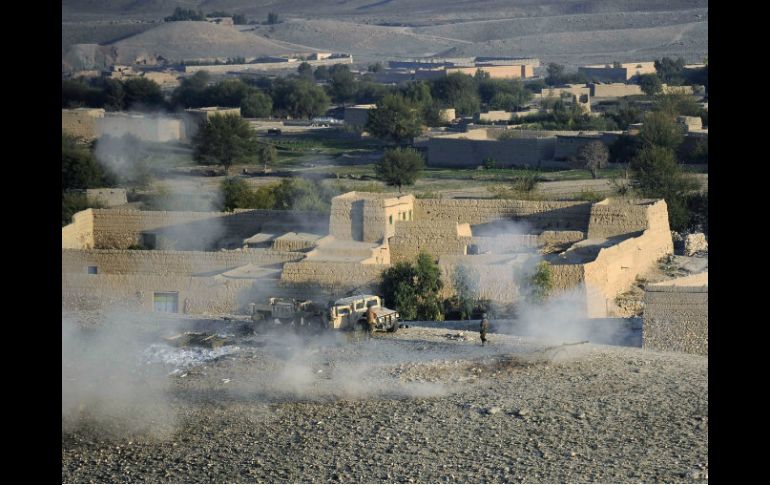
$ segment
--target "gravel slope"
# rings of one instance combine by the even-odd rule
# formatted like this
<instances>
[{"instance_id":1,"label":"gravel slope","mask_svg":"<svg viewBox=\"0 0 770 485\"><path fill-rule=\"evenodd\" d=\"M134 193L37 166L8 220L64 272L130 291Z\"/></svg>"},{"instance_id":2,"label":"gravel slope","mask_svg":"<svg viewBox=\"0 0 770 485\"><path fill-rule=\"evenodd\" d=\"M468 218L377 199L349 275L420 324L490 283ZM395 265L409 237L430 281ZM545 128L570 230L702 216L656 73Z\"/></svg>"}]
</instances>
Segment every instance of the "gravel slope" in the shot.
<instances>
[{"instance_id":1,"label":"gravel slope","mask_svg":"<svg viewBox=\"0 0 770 485\"><path fill-rule=\"evenodd\" d=\"M708 362L706 357L586 344L543 350L548 344L512 336L491 333L491 345L482 348L474 332L456 340L457 330L414 326L370 339L348 334L336 334L313 340L278 335L243 338L216 360L180 368L179 360L162 369L166 398L134 413L144 426L123 427L121 414L98 414L92 402L82 401L76 414L63 412L62 451L62 482L437 482L707 482L708 460Z\"/></svg>"}]
</instances>

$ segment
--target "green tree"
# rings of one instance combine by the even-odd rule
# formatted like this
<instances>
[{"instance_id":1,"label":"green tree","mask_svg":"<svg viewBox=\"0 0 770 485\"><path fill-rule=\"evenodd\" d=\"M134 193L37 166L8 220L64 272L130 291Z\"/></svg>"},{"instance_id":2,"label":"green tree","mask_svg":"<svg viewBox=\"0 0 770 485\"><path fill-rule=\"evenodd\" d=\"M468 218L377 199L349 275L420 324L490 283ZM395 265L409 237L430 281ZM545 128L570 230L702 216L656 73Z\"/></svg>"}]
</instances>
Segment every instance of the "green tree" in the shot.
<instances>
[{"instance_id":1,"label":"green tree","mask_svg":"<svg viewBox=\"0 0 770 485\"><path fill-rule=\"evenodd\" d=\"M257 147L257 143L254 132L248 122L238 115L213 115L198 131L193 139L194 153L194 159L202 164L221 164L227 174L233 162L240 160L254 153Z\"/></svg>"},{"instance_id":2,"label":"green tree","mask_svg":"<svg viewBox=\"0 0 770 485\"><path fill-rule=\"evenodd\" d=\"M141 77L127 79L123 84L125 92L125 104L128 109L143 110L154 110L163 106L164 98L160 86L152 80Z\"/></svg>"},{"instance_id":3,"label":"green tree","mask_svg":"<svg viewBox=\"0 0 770 485\"><path fill-rule=\"evenodd\" d=\"M612 163L629 163L636 155L642 146L642 142L638 136L628 135L620 135L616 141L612 143L609 148L609 161Z\"/></svg>"},{"instance_id":4,"label":"green tree","mask_svg":"<svg viewBox=\"0 0 770 485\"><path fill-rule=\"evenodd\" d=\"M209 106L215 106L236 107L241 106L242 102L250 92L250 87L240 79L227 79L206 88L204 94L204 98Z\"/></svg>"},{"instance_id":5,"label":"green tree","mask_svg":"<svg viewBox=\"0 0 770 485\"><path fill-rule=\"evenodd\" d=\"M397 148L386 150L383 157L375 166L375 172L378 178L389 185L398 187L400 193L403 185L412 185L420 175L424 167L424 160L421 154L412 148Z\"/></svg>"},{"instance_id":6,"label":"green tree","mask_svg":"<svg viewBox=\"0 0 770 485\"><path fill-rule=\"evenodd\" d=\"M434 80L431 88L431 92L433 99L439 101L443 107L454 107L459 115L471 115L480 111L480 99L477 90L477 86L474 78L468 75L460 73L454 73L441 78Z\"/></svg>"},{"instance_id":7,"label":"green tree","mask_svg":"<svg viewBox=\"0 0 770 485\"><path fill-rule=\"evenodd\" d=\"M271 116L273 102L271 98L260 90L251 87L246 95L241 101L240 106L242 116L246 118L261 118Z\"/></svg>"},{"instance_id":8,"label":"green tree","mask_svg":"<svg viewBox=\"0 0 770 485\"><path fill-rule=\"evenodd\" d=\"M204 97L204 93L211 79L210 74L206 71L198 71L189 77L183 78L179 86L172 92L172 104L186 108L192 108L206 106L207 103Z\"/></svg>"},{"instance_id":9,"label":"green tree","mask_svg":"<svg viewBox=\"0 0 770 485\"><path fill-rule=\"evenodd\" d=\"M628 128L629 124L642 123L643 117L642 111L635 105L625 100L620 100L617 105L617 107L605 114L616 122L619 128L624 130Z\"/></svg>"},{"instance_id":10,"label":"green tree","mask_svg":"<svg viewBox=\"0 0 770 485\"><path fill-rule=\"evenodd\" d=\"M307 62L303 62L298 66L297 71L299 77L309 80L313 80L313 69L311 65Z\"/></svg>"},{"instance_id":11,"label":"green tree","mask_svg":"<svg viewBox=\"0 0 770 485\"><path fill-rule=\"evenodd\" d=\"M340 64L336 64L329 68L330 92L333 101L341 103L349 102L353 100L356 92L356 85L354 76L347 65Z\"/></svg>"},{"instance_id":12,"label":"green tree","mask_svg":"<svg viewBox=\"0 0 770 485\"><path fill-rule=\"evenodd\" d=\"M326 66L321 65L317 67L314 72L314 78L317 80L328 80L329 78L329 68Z\"/></svg>"},{"instance_id":13,"label":"green tree","mask_svg":"<svg viewBox=\"0 0 770 485\"><path fill-rule=\"evenodd\" d=\"M508 93L497 93L492 99L490 103L490 108L496 110L501 110L510 112L519 111L526 102L523 99Z\"/></svg>"},{"instance_id":14,"label":"green tree","mask_svg":"<svg viewBox=\"0 0 770 485\"><path fill-rule=\"evenodd\" d=\"M264 167L265 172L267 172L268 165L272 164L276 160L277 156L277 151L274 145L267 143L259 143L257 147L257 155L260 165L261 163Z\"/></svg>"},{"instance_id":15,"label":"green tree","mask_svg":"<svg viewBox=\"0 0 770 485\"><path fill-rule=\"evenodd\" d=\"M643 144L647 146L661 146L675 151L682 142L683 138L683 134L680 128L675 124L670 116L661 112L651 112L646 114L639 136Z\"/></svg>"},{"instance_id":16,"label":"green tree","mask_svg":"<svg viewBox=\"0 0 770 485\"><path fill-rule=\"evenodd\" d=\"M553 63L549 63L547 67L547 75L544 81L549 86L555 86L563 83L565 68L564 66L559 64Z\"/></svg>"},{"instance_id":17,"label":"green tree","mask_svg":"<svg viewBox=\"0 0 770 485\"><path fill-rule=\"evenodd\" d=\"M670 227L675 230L681 230L685 228L690 218L687 207L687 199L690 193L699 188L699 183L690 174L683 172L681 168L677 163L673 150L665 146L649 145L642 148L632 160L630 164L631 174L638 191L645 197L665 199L668 208Z\"/></svg>"},{"instance_id":18,"label":"green tree","mask_svg":"<svg viewBox=\"0 0 770 485\"><path fill-rule=\"evenodd\" d=\"M103 107L108 111L120 111L124 109L126 104L125 96L126 96L123 83L115 79L105 78L103 81L102 93L103 99Z\"/></svg>"},{"instance_id":19,"label":"green tree","mask_svg":"<svg viewBox=\"0 0 770 485\"><path fill-rule=\"evenodd\" d=\"M605 167L608 163L609 153L607 146L602 142L597 140L588 143L580 147L577 154L577 159L582 167L588 169L591 173L593 179L598 178L598 170Z\"/></svg>"},{"instance_id":20,"label":"green tree","mask_svg":"<svg viewBox=\"0 0 770 485\"><path fill-rule=\"evenodd\" d=\"M517 111L532 99L533 93L529 90L525 88L521 80L517 79L512 80L490 79L480 81L478 89L479 95L482 102L489 105L493 109L503 109L507 111Z\"/></svg>"},{"instance_id":21,"label":"green tree","mask_svg":"<svg viewBox=\"0 0 770 485\"><path fill-rule=\"evenodd\" d=\"M403 262L397 263L389 268L384 272L380 287L382 295L387 302L391 302L405 320L443 320L443 316L439 294L443 286L440 269L433 257L422 251L418 256L414 264Z\"/></svg>"},{"instance_id":22,"label":"green tree","mask_svg":"<svg viewBox=\"0 0 770 485\"><path fill-rule=\"evenodd\" d=\"M400 313L402 319L407 320L415 320L417 317L417 296L413 287L416 276L414 266L408 262L399 262L384 271L380 288L383 299L391 305Z\"/></svg>"},{"instance_id":23,"label":"green tree","mask_svg":"<svg viewBox=\"0 0 770 485\"><path fill-rule=\"evenodd\" d=\"M646 95L651 96L660 93L662 90L662 83L660 79L657 74L651 73L646 74L638 75L638 83L641 89Z\"/></svg>"},{"instance_id":24,"label":"green tree","mask_svg":"<svg viewBox=\"0 0 770 485\"><path fill-rule=\"evenodd\" d=\"M378 138L392 141L396 143L401 143L420 134L422 121L419 111L398 94L392 94L384 97L376 108L369 110L366 130Z\"/></svg>"},{"instance_id":25,"label":"green tree","mask_svg":"<svg viewBox=\"0 0 770 485\"><path fill-rule=\"evenodd\" d=\"M275 208L281 210L296 210L326 212L330 212L331 198L337 193L325 187L319 182L297 178L284 178L274 191L276 202Z\"/></svg>"},{"instance_id":26,"label":"green tree","mask_svg":"<svg viewBox=\"0 0 770 485\"><path fill-rule=\"evenodd\" d=\"M299 118L308 118L322 114L328 109L330 101L324 90L320 87L309 81L302 79L279 79L274 82L273 97L274 109L283 111L291 116Z\"/></svg>"},{"instance_id":27,"label":"green tree","mask_svg":"<svg viewBox=\"0 0 770 485\"><path fill-rule=\"evenodd\" d=\"M679 58L675 60L667 57L655 61L655 65L656 71L662 82L671 85L681 85L684 80L684 70L685 62L683 58Z\"/></svg>"},{"instance_id":28,"label":"green tree","mask_svg":"<svg viewBox=\"0 0 770 485\"><path fill-rule=\"evenodd\" d=\"M93 156L89 148L79 143L78 139L69 135L62 134L62 192L71 189L82 189L106 187L114 185L115 181L113 175L105 171Z\"/></svg>"},{"instance_id":29,"label":"green tree","mask_svg":"<svg viewBox=\"0 0 770 485\"><path fill-rule=\"evenodd\" d=\"M104 205L99 201L89 201L85 193L75 192L62 193L62 227L71 223L73 215L78 212L91 208L104 208Z\"/></svg>"},{"instance_id":30,"label":"green tree","mask_svg":"<svg viewBox=\"0 0 770 485\"><path fill-rule=\"evenodd\" d=\"M96 108L104 106L104 101L101 90L93 87L81 79L68 80L62 80L62 90L61 94L62 100L62 108L67 108L90 107Z\"/></svg>"},{"instance_id":31,"label":"green tree","mask_svg":"<svg viewBox=\"0 0 770 485\"><path fill-rule=\"evenodd\" d=\"M206 16L204 15L202 11L197 11L193 9L184 9L180 7L176 7L172 15L164 18L164 22L181 21L202 21L206 20Z\"/></svg>"},{"instance_id":32,"label":"green tree","mask_svg":"<svg viewBox=\"0 0 770 485\"><path fill-rule=\"evenodd\" d=\"M377 63L371 64L367 67L368 72L372 72L374 73L381 72L385 69L384 68L382 63L378 61Z\"/></svg>"},{"instance_id":33,"label":"green tree","mask_svg":"<svg viewBox=\"0 0 770 485\"><path fill-rule=\"evenodd\" d=\"M662 93L655 96L654 111L664 113L672 118L678 116L700 116L704 112L693 96L680 91L672 91L674 92Z\"/></svg>"},{"instance_id":34,"label":"green tree","mask_svg":"<svg viewBox=\"0 0 770 485\"><path fill-rule=\"evenodd\" d=\"M272 187L263 187L253 190L249 187L245 180L237 178L227 178L222 182L220 187L221 195L221 210L231 211L236 208L265 209L274 209L276 201Z\"/></svg>"},{"instance_id":35,"label":"green tree","mask_svg":"<svg viewBox=\"0 0 770 485\"><path fill-rule=\"evenodd\" d=\"M269 12L267 18L267 22L265 22L269 25L273 25L279 23L279 16L277 13L273 12Z\"/></svg>"}]
</instances>

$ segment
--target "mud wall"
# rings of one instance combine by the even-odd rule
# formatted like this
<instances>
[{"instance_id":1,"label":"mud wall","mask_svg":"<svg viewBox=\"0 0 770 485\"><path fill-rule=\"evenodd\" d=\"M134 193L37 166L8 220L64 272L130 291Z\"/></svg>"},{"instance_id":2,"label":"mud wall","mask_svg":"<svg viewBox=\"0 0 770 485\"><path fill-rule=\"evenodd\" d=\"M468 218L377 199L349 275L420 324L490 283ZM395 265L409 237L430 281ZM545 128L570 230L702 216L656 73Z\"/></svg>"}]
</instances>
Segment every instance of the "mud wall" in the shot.
<instances>
[{"instance_id":1,"label":"mud wall","mask_svg":"<svg viewBox=\"0 0 770 485\"><path fill-rule=\"evenodd\" d=\"M414 205L415 221L446 222L454 222L474 224L481 224L503 219L513 219L526 221L535 229L570 230L587 231L592 204L588 202L572 201L537 201L494 199L416 199Z\"/></svg>"},{"instance_id":2,"label":"mud wall","mask_svg":"<svg viewBox=\"0 0 770 485\"><path fill-rule=\"evenodd\" d=\"M397 223L395 235L389 239L391 263L404 262L404 261L413 262L421 251L425 251L436 258L446 255L465 255L467 246L473 240L469 233L464 235L462 229L458 227L458 223L453 221L417 220L415 221L401 221Z\"/></svg>"},{"instance_id":3,"label":"mud wall","mask_svg":"<svg viewBox=\"0 0 770 485\"><path fill-rule=\"evenodd\" d=\"M62 249L62 273L86 274L88 266L96 266L98 274L134 274L179 275L191 276L200 273L225 271L240 266L251 264L265 265L278 264L288 261L298 261L304 257L303 253L257 249L247 249L232 251L205 252L201 251L158 251L99 249L86 250Z\"/></svg>"},{"instance_id":4,"label":"mud wall","mask_svg":"<svg viewBox=\"0 0 770 485\"><path fill-rule=\"evenodd\" d=\"M601 98L622 97L634 95L642 95L643 93L640 86L635 84L625 84L625 82L614 82L616 83L604 84L590 84L591 96L595 98ZM619 79L617 80L625 81L625 79Z\"/></svg>"},{"instance_id":5,"label":"mud wall","mask_svg":"<svg viewBox=\"0 0 770 485\"><path fill-rule=\"evenodd\" d=\"M621 293L629 290L635 282L637 275L643 274L654 268L660 258L673 253L673 244L670 231L665 201L661 200L649 205L641 205L644 209L644 220L635 219L635 211L624 212L629 215L628 223L609 224L609 230L603 231L596 228L596 223L588 228L590 240L592 227L595 232L603 232L609 235L614 231L627 231L637 224L642 225L643 231L641 235L626 239L612 246L600 249L595 259L584 264L584 280L588 288L597 291L601 298L593 298L589 304L589 317L604 317L612 314L615 306L615 298Z\"/></svg>"},{"instance_id":6,"label":"mud wall","mask_svg":"<svg viewBox=\"0 0 770 485\"><path fill-rule=\"evenodd\" d=\"M97 123L99 119L104 117L105 109L96 109L82 108L80 109L62 109L62 132L76 137L80 137L86 140L90 140L97 137Z\"/></svg>"},{"instance_id":7,"label":"mud wall","mask_svg":"<svg viewBox=\"0 0 770 485\"><path fill-rule=\"evenodd\" d=\"M81 249L88 249L93 248L95 244L94 240L93 209L87 209L73 215L73 222L63 227L62 228L62 248Z\"/></svg>"},{"instance_id":8,"label":"mud wall","mask_svg":"<svg viewBox=\"0 0 770 485\"><path fill-rule=\"evenodd\" d=\"M556 141L555 137L528 138L518 138L502 140L477 140L453 138L435 137L424 143L427 148L427 165L442 167L476 167L482 164L484 159L489 158L495 159L501 167L535 165L542 160L548 160L553 159Z\"/></svg>"},{"instance_id":9,"label":"mud wall","mask_svg":"<svg viewBox=\"0 0 770 485\"><path fill-rule=\"evenodd\" d=\"M175 275L123 274L99 274L95 275L68 273L63 273L62 278L62 305L65 310L78 310L102 308L107 309L122 306L151 312L154 308L154 292L167 292L178 293L178 312L194 314L207 313L237 313L243 310L254 294L254 280L218 280L208 277L188 277Z\"/></svg>"},{"instance_id":10,"label":"mud wall","mask_svg":"<svg viewBox=\"0 0 770 485\"><path fill-rule=\"evenodd\" d=\"M296 231L325 233L328 229L328 215L314 212L255 210L237 210L233 212L184 212L93 209L93 219L94 247L102 249L125 249L132 245L142 243L142 232L152 232L163 238L178 249L203 250L210 249L220 241L225 240L236 242L259 232L265 223L285 225L287 231Z\"/></svg>"},{"instance_id":11,"label":"mud wall","mask_svg":"<svg viewBox=\"0 0 770 485\"><path fill-rule=\"evenodd\" d=\"M325 261L301 261L297 262L289 262L284 264L280 282L291 284L310 284L326 286L336 286L342 288L351 288L364 287L378 284L383 271L389 266L382 264L364 264L352 262Z\"/></svg>"}]
</instances>

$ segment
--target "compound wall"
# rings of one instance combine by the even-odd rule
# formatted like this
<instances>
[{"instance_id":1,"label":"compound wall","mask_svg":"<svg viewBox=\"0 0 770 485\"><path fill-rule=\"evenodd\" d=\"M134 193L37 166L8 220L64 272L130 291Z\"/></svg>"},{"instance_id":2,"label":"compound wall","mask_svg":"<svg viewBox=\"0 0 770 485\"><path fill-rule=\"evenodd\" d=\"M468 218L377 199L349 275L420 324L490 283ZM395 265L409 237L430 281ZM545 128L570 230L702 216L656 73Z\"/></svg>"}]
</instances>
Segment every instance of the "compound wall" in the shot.
<instances>
[{"instance_id":1,"label":"compound wall","mask_svg":"<svg viewBox=\"0 0 770 485\"><path fill-rule=\"evenodd\" d=\"M73 222L63 227L62 228L62 248L81 249L89 249L95 246L94 236L93 213L94 209L87 209L73 215Z\"/></svg>"},{"instance_id":2,"label":"compound wall","mask_svg":"<svg viewBox=\"0 0 770 485\"><path fill-rule=\"evenodd\" d=\"M390 266L382 264L364 264L352 262L345 262L335 261L331 262L305 260L300 262L289 262L284 264L280 282L287 284L299 285L306 284L349 289L376 286L379 282L383 271Z\"/></svg>"},{"instance_id":3,"label":"compound wall","mask_svg":"<svg viewBox=\"0 0 770 485\"><path fill-rule=\"evenodd\" d=\"M105 109L78 108L80 109L62 109L62 133L89 140L95 139L98 135L97 122L104 117Z\"/></svg>"},{"instance_id":4,"label":"compound wall","mask_svg":"<svg viewBox=\"0 0 770 485\"><path fill-rule=\"evenodd\" d=\"M182 120L173 118L144 116L138 115L115 114L105 116L97 121L97 132L98 136L108 135L116 137L121 137L125 135L132 135L142 140L154 142L161 142L178 141L183 139L185 133Z\"/></svg>"},{"instance_id":5,"label":"compound wall","mask_svg":"<svg viewBox=\"0 0 770 485\"><path fill-rule=\"evenodd\" d=\"M391 263L407 261L413 262L421 251L425 251L437 258L446 255L466 255L466 249L472 240L469 226L450 221L422 220L415 221L401 221L397 223L395 235L389 239Z\"/></svg>"},{"instance_id":6,"label":"compound wall","mask_svg":"<svg viewBox=\"0 0 770 485\"><path fill-rule=\"evenodd\" d=\"M415 221L445 222L466 223L473 225L486 223L502 219L516 219L525 221L535 229L570 230L586 231L592 206L591 202L569 201L537 201L494 199L451 199L447 200L433 199L417 199L414 204L415 216Z\"/></svg>"},{"instance_id":7,"label":"compound wall","mask_svg":"<svg viewBox=\"0 0 770 485\"><path fill-rule=\"evenodd\" d=\"M437 167L451 167L472 168L481 165L486 158L494 158L501 167L524 166L536 165L542 160L549 160L554 157L556 137L530 138L520 138L501 140L477 140L454 138L434 137L424 142L427 149L427 165Z\"/></svg>"},{"instance_id":8,"label":"compound wall","mask_svg":"<svg viewBox=\"0 0 770 485\"><path fill-rule=\"evenodd\" d=\"M209 277L191 277L175 275L125 274L101 274L93 275L78 273L62 273L62 302L64 310L77 310L123 306L148 311L154 310L154 292L178 293L178 313L198 314L203 313L236 313L247 305L256 289L254 280L217 279Z\"/></svg>"},{"instance_id":9,"label":"compound wall","mask_svg":"<svg viewBox=\"0 0 770 485\"><path fill-rule=\"evenodd\" d=\"M219 251L213 252L195 251L130 250L98 249L86 250L62 249L62 273L87 274L88 266L95 266L99 275L104 274L134 274L179 275L191 276L202 273L221 272L248 264L267 265L274 265L289 261L298 261L304 257L303 253L257 249L246 249L230 251Z\"/></svg>"},{"instance_id":10,"label":"compound wall","mask_svg":"<svg viewBox=\"0 0 770 485\"><path fill-rule=\"evenodd\" d=\"M195 212L143 211L119 209L91 209L84 215L92 221L89 226L82 221L76 226L63 228L63 247L74 247L73 244L83 244L90 243L92 247L102 249L123 249L143 243L143 233L155 233L160 243L161 238L170 245L179 249L210 249L223 241L228 241L234 244L259 232L264 224L269 223L274 226L285 226L287 231L299 231L323 234L328 233L328 215L320 213L305 211L239 210L232 212ZM82 229L83 235L77 235Z\"/></svg>"},{"instance_id":11,"label":"compound wall","mask_svg":"<svg viewBox=\"0 0 770 485\"><path fill-rule=\"evenodd\" d=\"M642 95L643 93L640 86L635 84L626 84L622 82L621 83L599 84L593 83L589 84L590 89L590 93L593 98L612 98L636 95Z\"/></svg>"},{"instance_id":12,"label":"compound wall","mask_svg":"<svg viewBox=\"0 0 770 485\"><path fill-rule=\"evenodd\" d=\"M602 317L610 315L614 310L616 297L632 287L638 275L643 274L654 268L662 257L673 253L673 243L668 222L667 206L663 200L652 203L641 203L636 207L628 207L636 204L594 204L598 208L596 212L592 211L588 234L589 239L600 237L610 237L636 234L640 229L642 234L629 237L611 246L600 249L593 261L584 263L584 280L587 288L597 292L601 298L592 299L589 303L589 317ZM619 210L612 206L620 206Z\"/></svg>"}]
</instances>

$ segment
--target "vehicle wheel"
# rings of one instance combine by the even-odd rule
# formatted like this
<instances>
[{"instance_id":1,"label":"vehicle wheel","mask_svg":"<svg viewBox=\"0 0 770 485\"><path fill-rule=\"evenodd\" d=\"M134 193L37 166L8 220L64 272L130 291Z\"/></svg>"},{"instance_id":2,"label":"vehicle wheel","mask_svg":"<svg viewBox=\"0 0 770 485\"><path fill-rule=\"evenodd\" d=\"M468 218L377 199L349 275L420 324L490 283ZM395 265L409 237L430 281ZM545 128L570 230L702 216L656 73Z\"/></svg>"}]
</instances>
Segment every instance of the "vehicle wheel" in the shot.
<instances>
[{"instance_id":1,"label":"vehicle wheel","mask_svg":"<svg viewBox=\"0 0 770 485\"><path fill-rule=\"evenodd\" d=\"M398 330L399 326L399 322L395 321L397 322L393 322L392 326L388 329L388 332L393 333L394 333Z\"/></svg>"}]
</instances>

